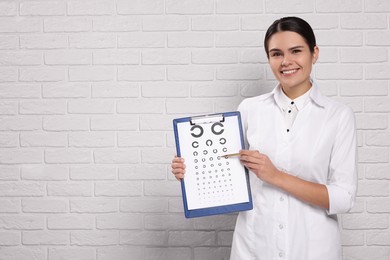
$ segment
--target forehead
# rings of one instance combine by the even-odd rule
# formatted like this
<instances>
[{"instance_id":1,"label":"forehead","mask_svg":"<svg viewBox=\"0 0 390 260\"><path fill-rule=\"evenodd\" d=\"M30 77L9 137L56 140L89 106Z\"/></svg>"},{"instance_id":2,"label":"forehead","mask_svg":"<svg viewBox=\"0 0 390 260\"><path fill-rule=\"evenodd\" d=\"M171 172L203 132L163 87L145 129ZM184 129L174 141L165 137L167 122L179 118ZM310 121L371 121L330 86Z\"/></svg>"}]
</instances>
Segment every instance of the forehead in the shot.
<instances>
[{"instance_id":1,"label":"forehead","mask_svg":"<svg viewBox=\"0 0 390 260\"><path fill-rule=\"evenodd\" d=\"M297 46L303 46L308 47L308 45L303 37L299 34L295 32L289 31L282 31L274 34L270 37L268 44L268 48L269 50L276 49L281 49L279 50L288 49Z\"/></svg>"}]
</instances>

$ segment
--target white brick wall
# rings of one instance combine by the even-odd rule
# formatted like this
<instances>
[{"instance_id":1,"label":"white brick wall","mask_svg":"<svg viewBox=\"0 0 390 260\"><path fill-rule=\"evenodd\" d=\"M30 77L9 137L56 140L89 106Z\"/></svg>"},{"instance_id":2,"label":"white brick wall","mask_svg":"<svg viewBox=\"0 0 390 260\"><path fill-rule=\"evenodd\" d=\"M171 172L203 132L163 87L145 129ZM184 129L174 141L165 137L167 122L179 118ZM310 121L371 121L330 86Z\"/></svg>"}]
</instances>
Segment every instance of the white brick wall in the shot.
<instances>
[{"instance_id":1,"label":"white brick wall","mask_svg":"<svg viewBox=\"0 0 390 260\"><path fill-rule=\"evenodd\" d=\"M234 110L243 98L264 93L272 89L275 83L262 47L265 30L273 20L285 15L298 15L309 21L315 29L322 54L312 74L320 83L322 92L351 106L356 113L359 147L359 188L356 204L352 212L339 217L342 229L344 259L369 259L388 260L390 256L390 33L390 1L386 0L169 0L5 0L0 2L0 259L5 260L123 260L177 259L202 260L228 259L236 214L188 220L184 218L179 184L170 173L170 161L175 151L171 119L186 115Z\"/></svg>"}]
</instances>

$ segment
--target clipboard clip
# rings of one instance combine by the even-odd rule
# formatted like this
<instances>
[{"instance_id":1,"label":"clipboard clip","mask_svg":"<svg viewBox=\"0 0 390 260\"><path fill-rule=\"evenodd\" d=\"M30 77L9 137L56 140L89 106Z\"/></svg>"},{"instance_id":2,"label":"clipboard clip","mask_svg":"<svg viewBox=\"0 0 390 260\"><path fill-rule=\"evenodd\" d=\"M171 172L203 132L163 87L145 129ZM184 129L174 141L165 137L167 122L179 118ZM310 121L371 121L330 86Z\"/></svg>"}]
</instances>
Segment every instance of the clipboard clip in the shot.
<instances>
[{"instance_id":1,"label":"clipboard clip","mask_svg":"<svg viewBox=\"0 0 390 260\"><path fill-rule=\"evenodd\" d=\"M208 124L212 123L219 122L221 123L225 121L225 118L223 114L212 114L210 115L199 116L193 117L191 118L190 123L191 125Z\"/></svg>"}]
</instances>

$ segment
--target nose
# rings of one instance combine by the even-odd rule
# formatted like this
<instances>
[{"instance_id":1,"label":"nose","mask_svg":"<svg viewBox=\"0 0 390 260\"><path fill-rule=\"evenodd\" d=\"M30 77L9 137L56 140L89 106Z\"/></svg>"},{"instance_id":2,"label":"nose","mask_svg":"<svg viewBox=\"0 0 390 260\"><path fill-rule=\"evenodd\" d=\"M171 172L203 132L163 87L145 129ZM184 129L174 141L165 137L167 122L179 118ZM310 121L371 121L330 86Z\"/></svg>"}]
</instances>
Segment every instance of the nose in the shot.
<instances>
[{"instance_id":1,"label":"nose","mask_svg":"<svg viewBox=\"0 0 390 260\"><path fill-rule=\"evenodd\" d=\"M281 65L283 66L287 66L292 63L291 62L291 61L288 55L284 55L283 58Z\"/></svg>"}]
</instances>

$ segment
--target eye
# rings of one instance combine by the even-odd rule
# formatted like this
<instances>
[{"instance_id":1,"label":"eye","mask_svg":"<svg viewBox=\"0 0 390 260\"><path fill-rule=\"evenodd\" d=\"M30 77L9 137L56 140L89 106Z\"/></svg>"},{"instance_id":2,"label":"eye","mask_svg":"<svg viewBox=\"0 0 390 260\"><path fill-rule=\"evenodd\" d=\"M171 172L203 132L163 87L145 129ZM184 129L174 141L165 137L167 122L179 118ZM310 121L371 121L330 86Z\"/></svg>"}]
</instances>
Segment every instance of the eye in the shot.
<instances>
[{"instance_id":1,"label":"eye","mask_svg":"<svg viewBox=\"0 0 390 260\"><path fill-rule=\"evenodd\" d=\"M299 49L296 49L292 50L293 55L294 54L297 54L301 52L301 50Z\"/></svg>"},{"instance_id":2,"label":"eye","mask_svg":"<svg viewBox=\"0 0 390 260\"><path fill-rule=\"evenodd\" d=\"M280 52L272 52L270 56L273 57L277 57L282 56L282 53Z\"/></svg>"}]
</instances>

